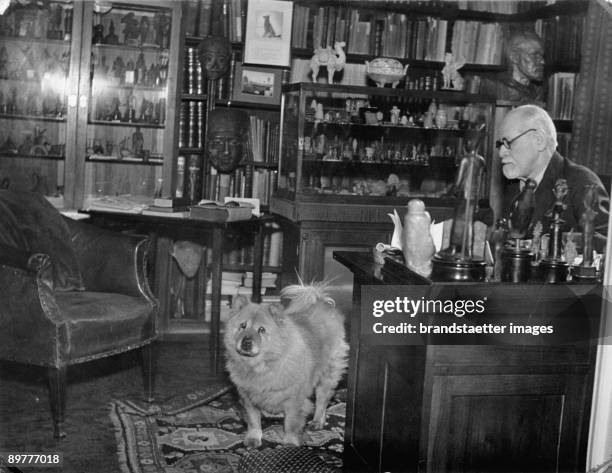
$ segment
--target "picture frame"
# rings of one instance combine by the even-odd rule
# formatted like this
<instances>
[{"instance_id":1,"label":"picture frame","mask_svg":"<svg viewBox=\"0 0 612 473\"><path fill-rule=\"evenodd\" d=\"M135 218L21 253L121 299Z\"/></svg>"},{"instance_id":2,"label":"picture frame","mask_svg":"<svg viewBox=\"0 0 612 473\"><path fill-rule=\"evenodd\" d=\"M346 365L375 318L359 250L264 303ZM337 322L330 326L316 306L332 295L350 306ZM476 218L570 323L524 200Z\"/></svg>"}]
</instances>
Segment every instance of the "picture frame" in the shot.
<instances>
[{"instance_id":1,"label":"picture frame","mask_svg":"<svg viewBox=\"0 0 612 473\"><path fill-rule=\"evenodd\" d=\"M288 68L291 64L291 34L293 11L293 1L285 0L250 0L248 4L243 57L244 64L283 67Z\"/></svg>"},{"instance_id":2,"label":"picture frame","mask_svg":"<svg viewBox=\"0 0 612 473\"><path fill-rule=\"evenodd\" d=\"M268 68L247 65L237 62L235 67L235 71L232 95L232 100L238 102L243 102L273 105L280 105L282 78L282 69Z\"/></svg>"}]
</instances>

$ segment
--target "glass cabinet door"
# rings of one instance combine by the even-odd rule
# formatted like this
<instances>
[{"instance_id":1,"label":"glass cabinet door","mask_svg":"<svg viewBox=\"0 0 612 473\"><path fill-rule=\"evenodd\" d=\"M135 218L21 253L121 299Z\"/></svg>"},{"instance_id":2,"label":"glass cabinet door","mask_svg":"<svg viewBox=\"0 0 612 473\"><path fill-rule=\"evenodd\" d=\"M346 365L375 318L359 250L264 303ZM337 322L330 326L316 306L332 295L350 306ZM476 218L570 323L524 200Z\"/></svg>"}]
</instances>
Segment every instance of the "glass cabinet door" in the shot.
<instances>
[{"instance_id":1,"label":"glass cabinet door","mask_svg":"<svg viewBox=\"0 0 612 473\"><path fill-rule=\"evenodd\" d=\"M178 38L180 6L177 2L156 2L151 8L140 4L100 2L92 5L91 19L90 56L87 87L88 107L86 118L84 140L79 142L79 151L85 157L83 195L84 202L101 197L123 197L137 202L150 203L154 197L162 195L164 187L171 185L174 159L173 155L175 130L174 109L175 102L178 46L172 38Z\"/></svg>"},{"instance_id":2,"label":"glass cabinet door","mask_svg":"<svg viewBox=\"0 0 612 473\"><path fill-rule=\"evenodd\" d=\"M74 19L80 15L80 4L63 1L13 2L0 18L0 187L40 192L46 196L58 207L63 207L66 182L65 167L68 140L76 111L77 62L78 54L73 28Z\"/></svg>"}]
</instances>

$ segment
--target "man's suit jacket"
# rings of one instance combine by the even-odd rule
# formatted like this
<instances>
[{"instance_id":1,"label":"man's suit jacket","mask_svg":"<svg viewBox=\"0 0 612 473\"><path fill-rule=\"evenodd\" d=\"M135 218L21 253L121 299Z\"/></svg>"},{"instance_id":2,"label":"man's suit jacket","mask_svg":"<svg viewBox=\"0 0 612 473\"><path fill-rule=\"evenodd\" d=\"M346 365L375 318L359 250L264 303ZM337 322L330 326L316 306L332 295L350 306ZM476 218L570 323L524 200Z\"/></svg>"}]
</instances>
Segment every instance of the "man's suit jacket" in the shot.
<instances>
[{"instance_id":1,"label":"man's suit jacket","mask_svg":"<svg viewBox=\"0 0 612 473\"><path fill-rule=\"evenodd\" d=\"M548 233L550 221L545 215L551 208L556 199L552 191L557 179L566 179L569 188L569 192L564 201L567 207L562 216L565 221L562 231L581 231L580 220L584 211L585 185L596 184L599 203L598 213L595 219L595 231L605 235L607 231L609 210L609 196L599 177L587 167L577 164L555 152L548 165L542 180L535 191L535 201L536 205L531 224L541 221L543 225L543 233ZM509 208L514 198L519 192L519 180L513 180L507 186L504 193L504 217L508 216Z\"/></svg>"}]
</instances>

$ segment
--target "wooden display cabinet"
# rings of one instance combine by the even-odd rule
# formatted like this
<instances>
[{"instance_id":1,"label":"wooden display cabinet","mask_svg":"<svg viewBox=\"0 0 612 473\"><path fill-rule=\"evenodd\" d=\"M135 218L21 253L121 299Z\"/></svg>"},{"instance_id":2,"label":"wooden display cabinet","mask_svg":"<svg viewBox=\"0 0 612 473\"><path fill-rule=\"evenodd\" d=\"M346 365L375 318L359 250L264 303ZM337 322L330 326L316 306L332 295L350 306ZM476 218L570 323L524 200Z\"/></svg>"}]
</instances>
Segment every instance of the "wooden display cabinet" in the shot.
<instances>
[{"instance_id":1,"label":"wooden display cabinet","mask_svg":"<svg viewBox=\"0 0 612 473\"><path fill-rule=\"evenodd\" d=\"M402 214L409 199L418 198L424 201L433 218L438 221L452 216L454 197L449 193L468 137L480 139L480 152L491 165L494 98L451 91L427 91L386 88L297 83L284 86L282 94L280 159L278 189L271 202L271 211L286 218L286 232L297 247L299 263L296 267L305 280L329 276L323 272L325 247L371 247L378 241L388 241L392 224L387 214L396 209ZM482 192L483 197L487 196L489 185ZM426 116L435 107L437 114ZM288 267L285 273L290 274L295 268ZM292 265L291 259L286 259L285 265Z\"/></svg>"},{"instance_id":2,"label":"wooden display cabinet","mask_svg":"<svg viewBox=\"0 0 612 473\"><path fill-rule=\"evenodd\" d=\"M150 8L138 2L107 3L101 8L96 4L87 3L82 23L92 26L84 28L81 61L81 77L86 78L80 92L84 114L80 112L78 127L85 133L78 133L77 150L84 159L77 161L77 175L81 176L75 189L75 201L108 195L128 195L151 202L155 196L172 196L180 177L177 169L175 147L177 132L176 114L179 40L181 20L181 6L175 2L155 2Z\"/></svg>"},{"instance_id":3,"label":"wooden display cabinet","mask_svg":"<svg viewBox=\"0 0 612 473\"><path fill-rule=\"evenodd\" d=\"M74 163L74 144L79 68L79 42L82 26L80 22L84 5L80 2L51 1L43 4L13 2L0 18L0 180L2 188L7 188L40 192L53 200L56 205L63 206L65 191L70 190L74 184L74 176L68 171Z\"/></svg>"}]
</instances>

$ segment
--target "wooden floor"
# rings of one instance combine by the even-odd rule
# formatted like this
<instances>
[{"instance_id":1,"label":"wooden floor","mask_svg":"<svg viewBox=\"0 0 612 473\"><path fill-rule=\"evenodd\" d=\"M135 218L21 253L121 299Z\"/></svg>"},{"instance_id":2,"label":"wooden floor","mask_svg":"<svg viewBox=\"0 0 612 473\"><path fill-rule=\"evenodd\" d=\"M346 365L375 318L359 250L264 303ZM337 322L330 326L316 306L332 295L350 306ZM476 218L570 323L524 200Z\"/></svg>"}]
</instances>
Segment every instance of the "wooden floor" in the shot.
<instances>
[{"instance_id":1,"label":"wooden floor","mask_svg":"<svg viewBox=\"0 0 612 473\"><path fill-rule=\"evenodd\" d=\"M45 371L28 366L5 363L0 364L0 451L39 452L53 450L62 452L64 456L64 469L36 469L35 472L96 473L111 473L120 472L117 459L115 435L109 415L109 404L112 399L135 398L142 395L143 389L138 352L116 356L112 358L73 367L69 371L68 397L66 423L67 437L61 441L54 441L47 391L44 379ZM199 388L210 381L209 355L206 339L185 342L157 342L158 355L157 359L156 398L160 399Z\"/></svg>"}]
</instances>

